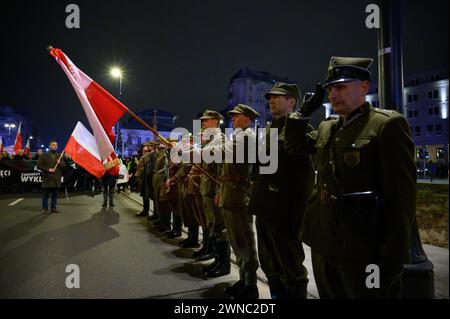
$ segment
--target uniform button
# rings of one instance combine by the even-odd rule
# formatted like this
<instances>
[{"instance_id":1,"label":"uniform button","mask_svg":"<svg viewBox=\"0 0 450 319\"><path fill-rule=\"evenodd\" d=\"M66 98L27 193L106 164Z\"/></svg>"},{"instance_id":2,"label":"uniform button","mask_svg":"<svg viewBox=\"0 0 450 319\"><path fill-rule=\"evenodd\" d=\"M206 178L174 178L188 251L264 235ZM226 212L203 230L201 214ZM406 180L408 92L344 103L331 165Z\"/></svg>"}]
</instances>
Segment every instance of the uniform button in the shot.
<instances>
[{"instance_id":1,"label":"uniform button","mask_svg":"<svg viewBox=\"0 0 450 319\"><path fill-rule=\"evenodd\" d=\"M339 141L341 139L337 137L336 140L337 141Z\"/></svg>"},{"instance_id":2,"label":"uniform button","mask_svg":"<svg viewBox=\"0 0 450 319\"><path fill-rule=\"evenodd\" d=\"M343 128L343 127L341 127L340 129L342 132Z\"/></svg>"}]
</instances>

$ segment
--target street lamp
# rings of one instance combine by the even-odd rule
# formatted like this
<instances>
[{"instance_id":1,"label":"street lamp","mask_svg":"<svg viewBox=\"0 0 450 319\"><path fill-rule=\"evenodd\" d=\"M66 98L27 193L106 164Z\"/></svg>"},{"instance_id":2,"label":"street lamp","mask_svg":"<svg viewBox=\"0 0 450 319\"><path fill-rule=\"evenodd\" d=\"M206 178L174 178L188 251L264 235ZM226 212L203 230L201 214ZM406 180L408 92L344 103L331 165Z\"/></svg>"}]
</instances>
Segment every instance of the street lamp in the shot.
<instances>
[{"instance_id":1,"label":"street lamp","mask_svg":"<svg viewBox=\"0 0 450 319\"><path fill-rule=\"evenodd\" d=\"M119 101L123 100L122 99L122 89L123 73L121 69L117 67L113 67L110 71L110 75L114 78L120 79L119 80ZM116 126L116 136L117 134L115 141L115 150L117 151L118 140L120 135L120 126L119 121L117 121Z\"/></svg>"},{"instance_id":2,"label":"street lamp","mask_svg":"<svg viewBox=\"0 0 450 319\"><path fill-rule=\"evenodd\" d=\"M10 136L11 128L15 128L16 126L15 124L11 123L12 124L8 123L3 125L5 126L3 127L8 128L9 134Z\"/></svg>"}]
</instances>

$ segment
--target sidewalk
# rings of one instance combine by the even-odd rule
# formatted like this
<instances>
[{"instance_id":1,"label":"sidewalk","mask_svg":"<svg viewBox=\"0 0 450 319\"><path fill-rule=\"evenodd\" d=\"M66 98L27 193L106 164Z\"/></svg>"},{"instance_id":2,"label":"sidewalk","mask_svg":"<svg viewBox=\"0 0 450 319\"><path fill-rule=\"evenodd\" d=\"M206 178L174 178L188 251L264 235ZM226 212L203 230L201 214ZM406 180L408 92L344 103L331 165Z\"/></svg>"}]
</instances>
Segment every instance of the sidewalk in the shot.
<instances>
[{"instance_id":1,"label":"sidewalk","mask_svg":"<svg viewBox=\"0 0 450 319\"><path fill-rule=\"evenodd\" d=\"M427 255L429 260L433 263L434 267L435 295L435 299L449 299L449 250L444 248L423 244L423 247ZM310 246L303 244L305 252L305 260L304 265L308 271L309 282L308 287L308 298L314 299L318 299L319 297L313 274ZM142 200L138 193L121 192L122 195L135 202L142 205ZM267 286L267 280L260 267L258 270L258 279ZM235 264L235 257L232 251L231 261ZM187 234L187 230L183 228L183 232ZM151 209L153 203L151 201Z\"/></svg>"},{"instance_id":2,"label":"sidewalk","mask_svg":"<svg viewBox=\"0 0 450 319\"><path fill-rule=\"evenodd\" d=\"M449 183L449 179L435 179L431 180L430 178L425 179L423 178L418 178L417 181L417 183L430 184L448 185Z\"/></svg>"}]
</instances>

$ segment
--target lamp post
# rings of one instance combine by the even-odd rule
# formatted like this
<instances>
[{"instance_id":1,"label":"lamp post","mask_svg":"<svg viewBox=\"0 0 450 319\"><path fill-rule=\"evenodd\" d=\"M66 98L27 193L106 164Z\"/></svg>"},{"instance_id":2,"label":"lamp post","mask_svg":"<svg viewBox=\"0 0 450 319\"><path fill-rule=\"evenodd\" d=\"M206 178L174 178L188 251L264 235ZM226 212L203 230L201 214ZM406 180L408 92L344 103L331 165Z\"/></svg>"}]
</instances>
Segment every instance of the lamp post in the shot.
<instances>
[{"instance_id":1,"label":"lamp post","mask_svg":"<svg viewBox=\"0 0 450 319\"><path fill-rule=\"evenodd\" d=\"M118 78L119 80L119 96L118 98L120 102L122 99L122 89L123 73L121 69L117 67L113 67L110 71L111 76L114 78ZM118 140L120 137L120 124L118 120L116 124L115 123L116 129L115 127L116 132L115 147L116 153L118 150Z\"/></svg>"},{"instance_id":2,"label":"lamp post","mask_svg":"<svg viewBox=\"0 0 450 319\"><path fill-rule=\"evenodd\" d=\"M381 27L378 33L379 63L379 97L380 105L390 106L391 108L395 105L400 113L404 114L403 98L403 63L401 29L401 5L400 1L392 0L379 0L381 16ZM433 264L428 259L421 242L416 219L415 220L411 232L410 253L411 251L411 263L405 265L405 270L403 274L403 297L407 299L434 299L434 277ZM424 152L424 163L426 163L426 157ZM426 153L426 145L424 151Z\"/></svg>"}]
</instances>

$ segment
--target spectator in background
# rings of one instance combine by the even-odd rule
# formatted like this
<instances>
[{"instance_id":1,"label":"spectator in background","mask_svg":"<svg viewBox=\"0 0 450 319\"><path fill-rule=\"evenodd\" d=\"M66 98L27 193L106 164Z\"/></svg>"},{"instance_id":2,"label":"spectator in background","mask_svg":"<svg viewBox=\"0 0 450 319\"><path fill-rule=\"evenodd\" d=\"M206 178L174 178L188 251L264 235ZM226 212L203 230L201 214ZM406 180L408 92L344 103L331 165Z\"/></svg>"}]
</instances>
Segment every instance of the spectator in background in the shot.
<instances>
[{"instance_id":1,"label":"spectator in background","mask_svg":"<svg viewBox=\"0 0 450 319\"><path fill-rule=\"evenodd\" d=\"M130 177L129 182L130 190L131 192L135 192L137 190L136 179L135 175L137 170L138 160L137 156L134 156L130 161L128 164L128 172Z\"/></svg>"},{"instance_id":2,"label":"spectator in background","mask_svg":"<svg viewBox=\"0 0 450 319\"><path fill-rule=\"evenodd\" d=\"M26 155L24 155L24 152L21 148L21 151L20 149L16 155L14 155L13 160L26 160L28 159Z\"/></svg>"},{"instance_id":3,"label":"spectator in background","mask_svg":"<svg viewBox=\"0 0 450 319\"><path fill-rule=\"evenodd\" d=\"M109 207L113 207L115 206L113 202L114 189L116 184L117 178L117 176L111 175L108 171L102 176L101 181L103 188L103 202L102 207L106 207L107 205L108 197L109 199Z\"/></svg>"},{"instance_id":4,"label":"spectator in background","mask_svg":"<svg viewBox=\"0 0 450 319\"><path fill-rule=\"evenodd\" d=\"M129 175L128 170L124 163L122 159L119 159L119 175L117 183L118 194L119 193L121 192L121 189L124 193L125 191L129 181Z\"/></svg>"},{"instance_id":5,"label":"spectator in background","mask_svg":"<svg viewBox=\"0 0 450 319\"><path fill-rule=\"evenodd\" d=\"M40 156L43 154L43 150L42 149L38 149L34 157L33 156L33 160L39 160Z\"/></svg>"}]
</instances>

